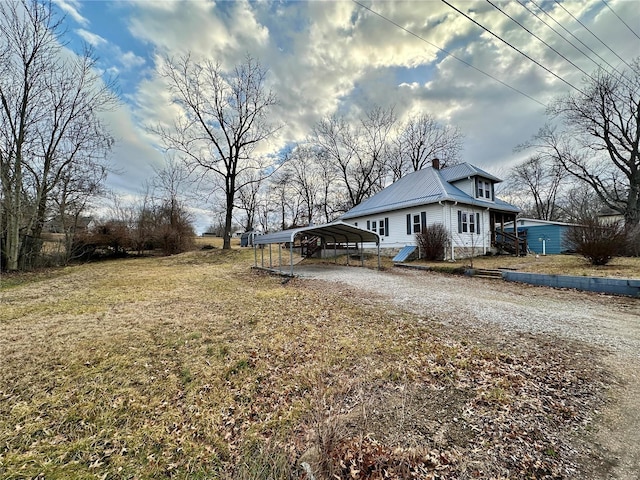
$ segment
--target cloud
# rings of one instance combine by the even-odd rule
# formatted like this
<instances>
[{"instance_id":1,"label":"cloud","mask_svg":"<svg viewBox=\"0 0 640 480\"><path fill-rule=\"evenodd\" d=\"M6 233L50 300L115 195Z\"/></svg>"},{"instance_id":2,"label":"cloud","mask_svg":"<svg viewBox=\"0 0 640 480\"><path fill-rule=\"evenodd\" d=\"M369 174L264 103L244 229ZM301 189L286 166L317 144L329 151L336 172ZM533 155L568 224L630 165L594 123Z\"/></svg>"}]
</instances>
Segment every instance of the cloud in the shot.
<instances>
[{"instance_id":1,"label":"cloud","mask_svg":"<svg viewBox=\"0 0 640 480\"><path fill-rule=\"evenodd\" d=\"M393 105L400 120L414 113L430 113L439 120L459 127L466 136L463 159L495 172L518 161L523 154L514 152L514 147L530 138L545 121L544 107L527 95L544 104L573 90L569 86L441 2L366 2L378 15L352 2L245 2L163 1L159 2L130 2L127 12L129 33L152 53L143 59L139 51L117 45L117 40L108 37L111 67L136 73L146 67L126 99L130 106L129 119L114 119L122 139L118 160L125 162L131 182L122 176L119 183L137 185L148 173L147 162L162 162L162 156L152 147L154 140L139 125L170 124L178 113L161 78L146 73L162 64L163 54L174 56L191 51L194 56L214 60L229 68L241 62L248 52L268 68L267 86L277 94L279 103L270 116L286 125L261 153L273 152L293 142L304 140L319 119L338 112L351 118L375 104ZM588 73L597 66L562 37L580 46L577 37L614 66L622 68L622 63L557 4L542 4L546 12L534 10L559 31L559 35L516 2L500 3L501 8L528 29L529 33L488 3L459 2L459 9L573 85L581 85L584 73L534 37L533 33ZM599 0L587 0L579 2L562 2L566 9L589 25L593 32L625 60L637 56L638 41ZM623 19L638 16L633 2L610 0L609 4ZM598 63L609 66L581 46ZM565 31L550 19L554 19L569 31Z\"/></svg>"},{"instance_id":2,"label":"cloud","mask_svg":"<svg viewBox=\"0 0 640 480\"><path fill-rule=\"evenodd\" d=\"M98 47L108 44L107 40L100 36L84 29L75 29L76 33L86 42L90 45L94 47Z\"/></svg>"},{"instance_id":3,"label":"cloud","mask_svg":"<svg viewBox=\"0 0 640 480\"><path fill-rule=\"evenodd\" d=\"M129 51L118 55L119 62L127 69L132 69L137 68L143 66L147 61L143 58L134 54L133 52Z\"/></svg>"},{"instance_id":4,"label":"cloud","mask_svg":"<svg viewBox=\"0 0 640 480\"><path fill-rule=\"evenodd\" d=\"M79 13L80 8L82 4L77 0L52 0L64 13L72 18L79 24L85 26L89 24L89 21Z\"/></svg>"}]
</instances>

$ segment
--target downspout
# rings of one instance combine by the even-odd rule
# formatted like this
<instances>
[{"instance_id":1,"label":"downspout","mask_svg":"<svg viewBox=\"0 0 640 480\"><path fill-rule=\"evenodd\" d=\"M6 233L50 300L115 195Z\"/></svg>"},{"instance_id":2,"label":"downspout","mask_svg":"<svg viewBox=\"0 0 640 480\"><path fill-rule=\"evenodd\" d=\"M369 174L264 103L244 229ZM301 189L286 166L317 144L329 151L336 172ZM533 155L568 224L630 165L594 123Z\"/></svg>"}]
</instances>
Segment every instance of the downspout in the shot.
<instances>
[{"instance_id":1,"label":"downspout","mask_svg":"<svg viewBox=\"0 0 640 480\"><path fill-rule=\"evenodd\" d=\"M442 223L443 227L445 225L446 213L446 207L444 202L442 201L438 201L442 208ZM444 255L446 258L446 248L445 251L445 255ZM450 234L451 236L451 233ZM444 261L444 258L443 259Z\"/></svg>"},{"instance_id":2,"label":"downspout","mask_svg":"<svg viewBox=\"0 0 640 480\"><path fill-rule=\"evenodd\" d=\"M455 255L453 231L452 220L452 210L450 207L449 212L450 227L451 243L451 260L455 262ZM458 202L456 200L453 205L453 207L457 206Z\"/></svg>"},{"instance_id":3,"label":"downspout","mask_svg":"<svg viewBox=\"0 0 640 480\"><path fill-rule=\"evenodd\" d=\"M487 242L486 239L487 235L487 231L485 223L485 219L483 215L482 222L483 232L483 252L486 256L487 252L487 243L491 243L490 235L490 231L489 234L489 241ZM490 207L486 207L486 211L490 217Z\"/></svg>"}]
</instances>

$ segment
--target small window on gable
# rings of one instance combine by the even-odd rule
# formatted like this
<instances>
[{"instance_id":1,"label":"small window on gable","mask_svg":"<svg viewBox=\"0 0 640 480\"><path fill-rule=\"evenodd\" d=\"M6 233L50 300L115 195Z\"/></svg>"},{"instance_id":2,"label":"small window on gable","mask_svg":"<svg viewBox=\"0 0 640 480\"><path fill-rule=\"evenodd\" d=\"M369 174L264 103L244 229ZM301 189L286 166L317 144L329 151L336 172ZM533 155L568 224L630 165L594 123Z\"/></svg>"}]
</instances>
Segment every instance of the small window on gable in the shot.
<instances>
[{"instance_id":1,"label":"small window on gable","mask_svg":"<svg viewBox=\"0 0 640 480\"><path fill-rule=\"evenodd\" d=\"M476 179L476 198L480 198L484 197L484 191L483 187L484 183L482 180Z\"/></svg>"},{"instance_id":2,"label":"small window on gable","mask_svg":"<svg viewBox=\"0 0 640 480\"><path fill-rule=\"evenodd\" d=\"M491 186L489 182L484 182L485 190L485 198L490 199L491 199Z\"/></svg>"}]
</instances>

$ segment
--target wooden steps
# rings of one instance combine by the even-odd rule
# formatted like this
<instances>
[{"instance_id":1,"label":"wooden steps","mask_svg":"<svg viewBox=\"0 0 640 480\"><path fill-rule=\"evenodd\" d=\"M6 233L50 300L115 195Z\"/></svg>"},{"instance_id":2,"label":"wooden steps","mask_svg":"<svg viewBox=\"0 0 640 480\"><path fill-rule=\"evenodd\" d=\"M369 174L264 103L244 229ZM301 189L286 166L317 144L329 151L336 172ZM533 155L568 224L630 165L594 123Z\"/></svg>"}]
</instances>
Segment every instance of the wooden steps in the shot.
<instances>
[{"instance_id":1,"label":"wooden steps","mask_svg":"<svg viewBox=\"0 0 640 480\"><path fill-rule=\"evenodd\" d=\"M502 274L501 270L493 269L470 269L470 275L475 277L491 279L502 279Z\"/></svg>"}]
</instances>

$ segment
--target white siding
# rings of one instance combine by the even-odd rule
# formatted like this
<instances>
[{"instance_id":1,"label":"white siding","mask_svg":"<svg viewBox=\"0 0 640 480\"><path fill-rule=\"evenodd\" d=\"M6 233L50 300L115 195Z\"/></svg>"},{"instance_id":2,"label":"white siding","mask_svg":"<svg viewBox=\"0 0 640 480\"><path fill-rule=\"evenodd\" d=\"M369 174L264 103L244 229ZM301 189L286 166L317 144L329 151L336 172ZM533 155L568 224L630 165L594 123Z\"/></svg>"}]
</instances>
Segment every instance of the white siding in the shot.
<instances>
[{"instance_id":1,"label":"white siding","mask_svg":"<svg viewBox=\"0 0 640 480\"><path fill-rule=\"evenodd\" d=\"M453 257L456 257L455 249L463 249L472 250L474 255L485 254L491 246L490 217L488 210L466 205L450 205L449 209L450 229L452 233L452 243ZM458 215L458 211L467 213L468 219L470 214L479 215L479 228L480 234L476 233L478 230L477 222L474 222L474 233L468 232L459 232ZM466 229L469 230L469 224Z\"/></svg>"},{"instance_id":2,"label":"white siding","mask_svg":"<svg viewBox=\"0 0 640 480\"><path fill-rule=\"evenodd\" d=\"M371 230L373 220L377 223L377 232L379 233L378 225L380 221L389 218L389 234L381 237L380 248L401 248L408 245L416 245L415 235L413 232L413 217L412 220L412 231L409 235L407 232L407 215L417 215L422 217L422 212L425 212L428 226L438 223L444 223L446 228L444 210L447 207L439 204L432 204L368 216L354 218L347 220L348 223L355 224L361 228L367 229L367 221ZM367 248L371 245L365 245Z\"/></svg>"},{"instance_id":3,"label":"white siding","mask_svg":"<svg viewBox=\"0 0 640 480\"><path fill-rule=\"evenodd\" d=\"M465 193L475 199L475 177L471 177L473 178L468 178L459 180L455 182L451 184Z\"/></svg>"},{"instance_id":4,"label":"white siding","mask_svg":"<svg viewBox=\"0 0 640 480\"><path fill-rule=\"evenodd\" d=\"M416 245L415 235L413 231L413 215L419 215L421 220L422 212L426 212L426 219L428 227L439 222L450 232L450 244L445 258L452 259L460 258L462 251L472 251L474 255L485 254L490 247L490 218L488 210L463 204L444 203L427 205L368 216L349 219L348 223L355 224L359 227L366 229L368 220L370 228L374 220L378 224L388 217L389 230L387 235L381 236L380 249L390 248L397 249L409 245ZM459 232L458 217L458 211L467 212L467 219L472 213L476 221L478 213L480 234L478 234L477 222L474 221L474 233L468 232ZM407 215L411 215L411 233L407 234ZM374 248L375 244L365 244L365 248ZM466 228L469 230L469 223ZM376 229L379 234L379 228Z\"/></svg>"}]
</instances>

